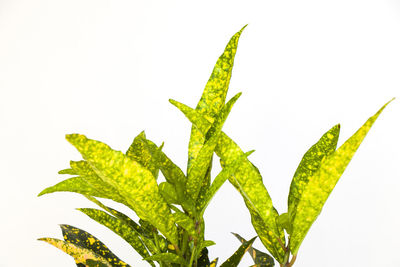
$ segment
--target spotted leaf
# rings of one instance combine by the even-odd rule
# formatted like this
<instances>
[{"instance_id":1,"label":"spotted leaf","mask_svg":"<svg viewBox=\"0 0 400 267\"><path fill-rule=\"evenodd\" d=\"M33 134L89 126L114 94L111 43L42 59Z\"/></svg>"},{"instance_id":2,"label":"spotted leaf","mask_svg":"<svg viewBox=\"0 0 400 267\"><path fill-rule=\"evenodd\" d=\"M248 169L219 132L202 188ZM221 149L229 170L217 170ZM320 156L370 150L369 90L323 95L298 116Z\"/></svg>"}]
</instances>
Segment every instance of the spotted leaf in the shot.
<instances>
[{"instance_id":1,"label":"spotted leaf","mask_svg":"<svg viewBox=\"0 0 400 267\"><path fill-rule=\"evenodd\" d=\"M237 267L239 263L244 255L251 247L256 238L257 237L255 237L250 240L245 242L244 242L232 256L222 264L221 263L221 267Z\"/></svg>"},{"instance_id":2,"label":"spotted leaf","mask_svg":"<svg viewBox=\"0 0 400 267\"><path fill-rule=\"evenodd\" d=\"M148 260L152 260L160 262L164 262L171 263L181 264L184 266L188 266L188 263L183 258L176 254L170 253L166 252L168 253L161 253L153 255L145 259Z\"/></svg>"},{"instance_id":3,"label":"spotted leaf","mask_svg":"<svg viewBox=\"0 0 400 267\"><path fill-rule=\"evenodd\" d=\"M139 163L133 160L119 151L112 150L109 146L101 142L89 139L82 135L76 134L67 135L67 140L76 147L83 157L90 165L99 177L108 184L113 186L140 218L150 222L174 244L178 244L177 232L168 206L158 191L158 185L155 178L150 171L145 168Z\"/></svg>"},{"instance_id":4,"label":"spotted leaf","mask_svg":"<svg viewBox=\"0 0 400 267\"><path fill-rule=\"evenodd\" d=\"M113 265L103 257L89 249L61 240L53 238L41 238L37 240L46 242L58 248L67 254L73 257L75 261L78 266L92 266L96 266L107 267L113 267ZM130 266L126 264L124 265L116 265L119 266Z\"/></svg>"},{"instance_id":5,"label":"spotted leaf","mask_svg":"<svg viewBox=\"0 0 400 267\"><path fill-rule=\"evenodd\" d=\"M288 212L291 223L294 219L296 208L302 193L307 185L309 180L317 171L320 167L323 158L328 156L333 153L336 149L337 144L340 130L340 125L338 124L333 127L320 138L318 142L311 147L304 155L295 173L291 183L290 188L288 199Z\"/></svg>"},{"instance_id":6,"label":"spotted leaf","mask_svg":"<svg viewBox=\"0 0 400 267\"><path fill-rule=\"evenodd\" d=\"M256 249L251 246L248 250L248 252L251 256L256 266L261 267L272 267L275 265L274 260L271 256L261 251ZM243 244L247 241L242 237L238 234L235 233L231 233Z\"/></svg>"},{"instance_id":7,"label":"spotted leaf","mask_svg":"<svg viewBox=\"0 0 400 267\"><path fill-rule=\"evenodd\" d=\"M290 238L290 248L293 254L296 255L298 251L299 247L308 231L315 220L320 213L324 204L358 148L375 121L384 109L390 102L388 102L374 115L367 120L356 133L355 133L341 146L333 153L323 159L319 169L309 179L309 181L304 189L296 208L296 215L293 222L293 232Z\"/></svg>"},{"instance_id":8,"label":"spotted leaf","mask_svg":"<svg viewBox=\"0 0 400 267\"><path fill-rule=\"evenodd\" d=\"M105 226L121 237L132 246L132 248L136 250L143 258L149 257L150 255L142 241L138 233L134 230L123 220L114 217L101 210L88 208L77 209L82 212L94 220ZM149 261L152 266L155 266L153 262Z\"/></svg>"},{"instance_id":9,"label":"spotted leaf","mask_svg":"<svg viewBox=\"0 0 400 267\"><path fill-rule=\"evenodd\" d=\"M225 104L225 100L230 80L239 38L242 32L246 26L245 26L230 39L223 53L219 58L216 63L209 79L206 85L200 100L196 108L197 111L204 115L212 118L216 118L219 112ZM190 169L193 161L197 156L203 145L205 140L201 131L194 126L191 131L191 135L189 143L188 156L188 172Z\"/></svg>"}]
</instances>

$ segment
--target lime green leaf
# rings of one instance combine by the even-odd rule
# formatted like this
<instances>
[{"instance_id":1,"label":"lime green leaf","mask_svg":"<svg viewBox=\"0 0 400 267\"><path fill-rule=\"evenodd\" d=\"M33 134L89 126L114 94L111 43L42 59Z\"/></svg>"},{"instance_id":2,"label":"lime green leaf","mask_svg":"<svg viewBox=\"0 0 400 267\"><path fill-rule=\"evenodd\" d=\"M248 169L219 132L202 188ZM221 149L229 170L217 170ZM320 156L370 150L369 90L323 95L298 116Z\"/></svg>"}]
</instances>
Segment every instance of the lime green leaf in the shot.
<instances>
[{"instance_id":1,"label":"lime green leaf","mask_svg":"<svg viewBox=\"0 0 400 267\"><path fill-rule=\"evenodd\" d=\"M41 238L37 240L46 242L58 248L67 254L74 258L76 263L78 264L80 263L85 265L83 266L89 266L95 262L103 264L107 267L114 267L106 259L92 251L86 248L54 238ZM130 266L126 264L124 265L118 265L121 266ZM96 265L91 265L94 266Z\"/></svg>"},{"instance_id":2,"label":"lime green leaf","mask_svg":"<svg viewBox=\"0 0 400 267\"><path fill-rule=\"evenodd\" d=\"M277 223L283 228L288 232L286 233L291 233L292 230L290 221L289 214L287 213L283 213L282 215L281 213L277 219Z\"/></svg>"},{"instance_id":3,"label":"lime green leaf","mask_svg":"<svg viewBox=\"0 0 400 267\"><path fill-rule=\"evenodd\" d=\"M210 77L206 85L201 98L196 108L200 113L208 117L215 118L224 105L227 92L230 80L239 38L245 26L231 38L224 51L217 61ZM204 143L204 137L200 130L195 127L192 127L190 141L189 140L188 169L186 170L190 170L193 161L197 156L201 149Z\"/></svg>"},{"instance_id":4,"label":"lime green leaf","mask_svg":"<svg viewBox=\"0 0 400 267\"><path fill-rule=\"evenodd\" d=\"M271 256L267 254L252 247L250 247L248 251L252 258L256 266L263 267L272 267L275 265L274 260ZM248 241L245 240L245 239L238 234L234 233L232 233L242 244Z\"/></svg>"},{"instance_id":5,"label":"lime green leaf","mask_svg":"<svg viewBox=\"0 0 400 267\"><path fill-rule=\"evenodd\" d=\"M312 224L320 213L325 202L349 163L359 146L377 118L383 110L390 102L388 102L373 116L369 118L359 130L352 136L339 148L335 152L323 159L319 170L311 177L301 196L296 209L296 215L293 222L293 232L290 238L290 248L293 254L296 255L300 245Z\"/></svg>"},{"instance_id":6,"label":"lime green leaf","mask_svg":"<svg viewBox=\"0 0 400 267\"><path fill-rule=\"evenodd\" d=\"M285 244L285 237L282 227L276 224L276 220L279 215L273 206L272 201L267 190L264 185L260 173L251 162L246 159L237 170L233 176L229 180L242 195L252 217L252 222L254 227L262 242L270 252L279 262L283 261L284 252L283 247ZM223 131L220 136L218 144L215 151L222 161L225 166L232 164L237 159L243 156L243 152L238 145L231 140Z\"/></svg>"},{"instance_id":7,"label":"lime green leaf","mask_svg":"<svg viewBox=\"0 0 400 267\"><path fill-rule=\"evenodd\" d=\"M293 222L297 205L302 193L307 185L310 178L314 174L315 174L320 167L322 159L328 156L333 153L336 149L337 144L339 136L340 128L339 124L333 127L320 138L318 142L311 147L304 155L294 175L290 188L288 199L288 211L290 218L290 222Z\"/></svg>"},{"instance_id":8,"label":"lime green leaf","mask_svg":"<svg viewBox=\"0 0 400 267\"><path fill-rule=\"evenodd\" d=\"M241 165L243 160L248 157L248 156L254 152L254 150L253 150L244 154L236 160L230 165L229 166L225 166L222 170L215 178L212 184L204 196L199 196L199 206L200 214L203 215L206 208L215 194L230 176L232 176Z\"/></svg>"},{"instance_id":9,"label":"lime green leaf","mask_svg":"<svg viewBox=\"0 0 400 267\"><path fill-rule=\"evenodd\" d=\"M132 248L136 250L143 258L149 257L150 255L139 236L137 232L135 231L127 224L122 220L120 220L112 216L101 210L88 208L77 209L82 212L94 220L105 226L121 237L132 246ZM155 266L153 262L148 262L153 266Z\"/></svg>"},{"instance_id":10,"label":"lime green leaf","mask_svg":"<svg viewBox=\"0 0 400 267\"><path fill-rule=\"evenodd\" d=\"M190 169L189 169L187 182L186 187L188 193L192 198L193 200L197 200L198 194L203 181L205 179L208 168L211 162L215 147L217 144L221 130L225 121L229 114L234 104L242 93L238 93L224 106L216 120L208 131L205 138L205 143L200 150Z\"/></svg>"},{"instance_id":11,"label":"lime green leaf","mask_svg":"<svg viewBox=\"0 0 400 267\"><path fill-rule=\"evenodd\" d=\"M173 217L176 224L177 224L187 231L189 235L193 237L197 236L195 228L195 225L192 219L185 214L177 211L178 212L173 213Z\"/></svg>"},{"instance_id":12,"label":"lime green leaf","mask_svg":"<svg viewBox=\"0 0 400 267\"><path fill-rule=\"evenodd\" d=\"M257 237L255 237L250 240L243 243L233 255L226 261L220 266L223 267L234 267L238 266L239 263L244 255L251 247L256 238Z\"/></svg>"},{"instance_id":13,"label":"lime green leaf","mask_svg":"<svg viewBox=\"0 0 400 267\"><path fill-rule=\"evenodd\" d=\"M82 177L74 177L63 181L53 186L47 188L42 191L37 196L41 196L45 194L56 192L72 192L81 194L86 195L90 195L100 197L105 197L105 195L100 192L99 192L88 184Z\"/></svg>"},{"instance_id":14,"label":"lime green leaf","mask_svg":"<svg viewBox=\"0 0 400 267\"><path fill-rule=\"evenodd\" d=\"M149 143L145 136L145 132L143 130L134 140L126 153L126 155L146 168L153 174L153 176L157 178L158 176L159 169L151 152L151 150L157 150L157 146L153 143Z\"/></svg>"},{"instance_id":15,"label":"lime green leaf","mask_svg":"<svg viewBox=\"0 0 400 267\"><path fill-rule=\"evenodd\" d=\"M180 204L180 202L177 195L175 187L171 184L167 182L163 182L159 184L159 189L161 194L164 198L167 203L170 204Z\"/></svg>"},{"instance_id":16,"label":"lime green leaf","mask_svg":"<svg viewBox=\"0 0 400 267\"><path fill-rule=\"evenodd\" d=\"M133 209L139 217L151 223L174 244L178 243L177 231L171 216L170 210L167 204L159 193L156 180L152 173L135 161L121 152L113 150L107 145L101 142L89 139L82 135L76 134L67 135L67 140L76 147L83 157L90 165L100 178L108 184L112 185Z\"/></svg>"},{"instance_id":17,"label":"lime green leaf","mask_svg":"<svg viewBox=\"0 0 400 267\"><path fill-rule=\"evenodd\" d=\"M57 173L60 174L67 174L74 175L78 175L78 173L74 170L71 168L67 169L61 170Z\"/></svg>"},{"instance_id":18,"label":"lime green leaf","mask_svg":"<svg viewBox=\"0 0 400 267\"><path fill-rule=\"evenodd\" d=\"M176 254L170 253L159 253L146 258L146 260L152 260L161 262L173 263L182 264L185 266L189 265L188 264L183 258Z\"/></svg>"}]
</instances>

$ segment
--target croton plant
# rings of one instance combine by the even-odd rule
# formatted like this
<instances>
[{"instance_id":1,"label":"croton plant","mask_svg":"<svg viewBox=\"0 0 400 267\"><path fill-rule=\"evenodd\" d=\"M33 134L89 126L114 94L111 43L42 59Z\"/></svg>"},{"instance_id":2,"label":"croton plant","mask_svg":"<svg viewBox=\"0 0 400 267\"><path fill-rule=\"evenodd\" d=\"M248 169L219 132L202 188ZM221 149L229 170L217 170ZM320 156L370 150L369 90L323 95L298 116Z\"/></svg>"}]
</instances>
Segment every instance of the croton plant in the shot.
<instances>
[{"instance_id":1,"label":"croton plant","mask_svg":"<svg viewBox=\"0 0 400 267\"><path fill-rule=\"evenodd\" d=\"M245 253L249 252L256 266L274 266L276 262L285 267L293 265L302 242L314 221L320 213L325 202L362 141L377 118L388 103L362 125L363 126L337 149L340 126L336 125L327 131L304 155L295 173L290 186L287 211L280 214L274 207L259 170L247 158L253 151L245 152L222 130L225 120L241 92L226 102L226 97L239 38L244 27L230 39L214 68L195 109L174 100L169 100L192 122L186 174L162 151L163 143L159 146L147 138L143 132L136 136L126 153L114 150L110 146L80 134L69 134L65 137L82 155L83 161L70 161L70 167L58 173L73 176L42 191L39 196L50 193L64 191L79 193L97 205L99 209L85 208L77 209L122 237L150 266L173 267L197 267L216 266L218 258L210 261L207 247L214 245L213 241L206 239L204 213L208 205L220 187L228 180L240 193L251 216L251 222L267 253L251 247L256 237L247 240L234 233L242 244L231 257L222 263L221 267L237 266ZM113 253L98 239L89 233L71 225L61 225L63 240L52 238L38 239L53 245L73 257L77 266L131 266ZM122 204L133 210L139 219L135 220L117 210L102 203L100 199L109 199ZM211 177L212 160L215 153L219 158L222 169L216 177ZM164 179L158 179L161 170Z\"/></svg>"}]
</instances>

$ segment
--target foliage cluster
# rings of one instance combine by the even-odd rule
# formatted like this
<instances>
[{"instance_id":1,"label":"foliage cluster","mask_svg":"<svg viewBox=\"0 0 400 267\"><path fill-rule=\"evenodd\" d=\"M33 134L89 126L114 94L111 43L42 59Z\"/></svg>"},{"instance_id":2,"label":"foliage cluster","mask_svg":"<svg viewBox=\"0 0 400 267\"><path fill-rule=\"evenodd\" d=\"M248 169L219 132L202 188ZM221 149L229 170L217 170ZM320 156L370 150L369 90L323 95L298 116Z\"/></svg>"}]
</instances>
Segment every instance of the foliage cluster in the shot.
<instances>
[{"instance_id":1,"label":"foliage cluster","mask_svg":"<svg viewBox=\"0 0 400 267\"><path fill-rule=\"evenodd\" d=\"M337 149L340 126L336 124L319 139L304 155L294 175L290 188L287 212L280 214L274 207L259 170L247 158L253 151L245 152L221 129L240 93L226 102L226 97L239 38L244 28L231 38L216 64L208 81L198 104L195 109L174 100L170 100L192 123L188 152L188 160L186 174L162 151L163 143L159 146L147 138L144 132L135 137L126 153L114 150L107 145L79 134L70 134L65 137L82 155L83 161L70 161L70 168L58 172L74 176L42 191L39 195L63 191L79 193L100 207L100 209L86 208L77 209L92 219L105 226L125 240L153 267L156 262L163 267L193 266L197 267L216 266L219 259L209 260L207 247L216 244L205 238L204 212L219 188L228 180L240 193L250 213L253 226L259 238L272 257L252 247L255 237L248 241L235 233L241 244L234 254L221 265L222 267L237 266L247 250L254 260L254 266L274 266L274 259L282 266L293 266L300 246L312 224L320 213L325 202L370 128L387 104L365 122L360 129ZM69 225L61 225L64 240L53 238L40 238L72 256L78 266L129 266L112 252L98 239L85 231ZM100 199L109 199L123 204L133 210L139 218L137 222L126 215L102 203ZM214 153L219 157L222 170L213 180L210 175ZM158 181L160 170L166 181Z\"/></svg>"}]
</instances>

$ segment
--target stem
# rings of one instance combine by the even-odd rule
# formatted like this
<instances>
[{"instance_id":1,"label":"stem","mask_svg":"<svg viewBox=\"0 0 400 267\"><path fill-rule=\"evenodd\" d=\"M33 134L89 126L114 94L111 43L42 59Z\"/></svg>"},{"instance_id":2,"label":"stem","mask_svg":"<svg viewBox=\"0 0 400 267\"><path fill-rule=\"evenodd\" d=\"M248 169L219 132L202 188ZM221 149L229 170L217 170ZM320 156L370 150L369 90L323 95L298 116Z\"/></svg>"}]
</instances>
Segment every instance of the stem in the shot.
<instances>
[{"instance_id":1,"label":"stem","mask_svg":"<svg viewBox=\"0 0 400 267\"><path fill-rule=\"evenodd\" d=\"M189 267L191 267L193 262L196 249L196 248L194 245L192 252L189 264Z\"/></svg>"}]
</instances>

